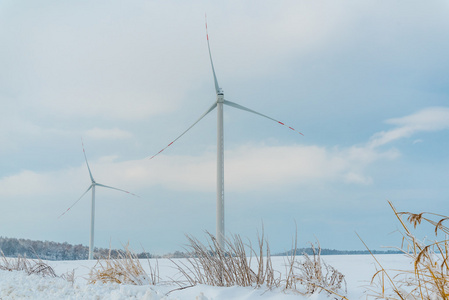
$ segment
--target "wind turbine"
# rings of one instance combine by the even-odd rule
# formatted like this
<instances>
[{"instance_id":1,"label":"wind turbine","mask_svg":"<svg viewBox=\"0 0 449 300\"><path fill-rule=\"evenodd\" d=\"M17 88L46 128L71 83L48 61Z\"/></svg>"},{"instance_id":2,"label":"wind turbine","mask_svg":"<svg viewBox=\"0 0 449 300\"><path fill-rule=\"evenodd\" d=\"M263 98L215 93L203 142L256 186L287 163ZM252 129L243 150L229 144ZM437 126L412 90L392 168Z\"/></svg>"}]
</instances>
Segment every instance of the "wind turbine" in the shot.
<instances>
[{"instance_id":1,"label":"wind turbine","mask_svg":"<svg viewBox=\"0 0 449 300\"><path fill-rule=\"evenodd\" d=\"M91 209L91 218L90 231L89 254L88 259L91 260L93 259L94 241L94 233L95 211L95 194L96 186L112 189L127 193L139 197L134 194L124 190L109 186L98 183L94 180L92 173L89 166L83 143L82 144L83 148L83 152L91 181L91 184L87 190L63 213L57 218L60 218L66 213L81 200L81 198L91 190L92 190Z\"/></svg>"},{"instance_id":2,"label":"wind turbine","mask_svg":"<svg viewBox=\"0 0 449 300\"><path fill-rule=\"evenodd\" d=\"M150 160L165 150L185 134L202 119L213 110L217 107L217 187L216 198L217 196L216 205L216 237L219 245L222 249L224 246L225 231L224 220L224 146L223 123L223 105L227 105L242 110L258 115L278 123L302 135L302 133L289 126L286 125L282 122L268 116L255 111L236 103L224 99L224 92L219 86L214 67L211 53L206 20L206 35L210 61L213 75L216 94L216 100L208 110L195 122L174 140L161 150L150 158Z\"/></svg>"}]
</instances>

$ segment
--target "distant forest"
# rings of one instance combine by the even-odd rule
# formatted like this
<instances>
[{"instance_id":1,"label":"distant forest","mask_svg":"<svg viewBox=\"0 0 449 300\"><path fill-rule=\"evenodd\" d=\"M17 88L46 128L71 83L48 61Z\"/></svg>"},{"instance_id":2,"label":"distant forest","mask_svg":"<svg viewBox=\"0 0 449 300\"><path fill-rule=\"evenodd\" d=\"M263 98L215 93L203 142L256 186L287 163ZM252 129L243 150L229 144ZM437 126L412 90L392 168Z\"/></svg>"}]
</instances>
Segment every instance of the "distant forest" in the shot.
<instances>
[{"instance_id":1,"label":"distant forest","mask_svg":"<svg viewBox=\"0 0 449 300\"><path fill-rule=\"evenodd\" d=\"M4 256L9 257L25 256L29 258L39 258L45 260L86 260L88 257L88 247L81 245L73 245L66 243L59 243L47 241L35 241L27 239L23 239L0 237L0 250ZM346 255L371 254L366 250L343 250L321 249L321 255ZM159 258L163 257L178 258L186 257L185 253L178 251L161 256L152 255L148 252L135 253L140 258ZM111 256L116 257L118 253L123 253L122 250L99 248L94 248L94 258L108 257L109 251L111 251ZM312 248L298 248L296 251L297 255L301 255L305 253L310 255L314 254ZM397 254L402 252L393 250L383 251L379 251L373 250L372 254ZM293 250L281 253L275 254L272 256L282 256L291 255Z\"/></svg>"},{"instance_id":2,"label":"distant forest","mask_svg":"<svg viewBox=\"0 0 449 300\"><path fill-rule=\"evenodd\" d=\"M23 239L0 237L0 250L4 256L9 257L25 256L28 258L39 258L45 260L87 260L88 256L89 248L80 244L78 245L73 245L66 243L59 243L47 241L36 241L25 239ZM99 248L94 248L94 258L107 257L109 253L109 249ZM144 252L140 253L136 253L139 258L149 258L151 257L150 253ZM121 250L115 250L111 249L111 256L115 257Z\"/></svg>"},{"instance_id":3,"label":"distant forest","mask_svg":"<svg viewBox=\"0 0 449 300\"><path fill-rule=\"evenodd\" d=\"M404 252L397 250L378 251L380 250L371 250L371 254L369 250L345 250L325 249L321 249L320 255L357 255L378 254L399 254ZM308 255L313 255L313 249L311 248L298 248L297 247L296 252L297 255L301 255L305 253ZM274 256L290 256L293 252L293 250L292 250L285 252L272 255Z\"/></svg>"}]
</instances>

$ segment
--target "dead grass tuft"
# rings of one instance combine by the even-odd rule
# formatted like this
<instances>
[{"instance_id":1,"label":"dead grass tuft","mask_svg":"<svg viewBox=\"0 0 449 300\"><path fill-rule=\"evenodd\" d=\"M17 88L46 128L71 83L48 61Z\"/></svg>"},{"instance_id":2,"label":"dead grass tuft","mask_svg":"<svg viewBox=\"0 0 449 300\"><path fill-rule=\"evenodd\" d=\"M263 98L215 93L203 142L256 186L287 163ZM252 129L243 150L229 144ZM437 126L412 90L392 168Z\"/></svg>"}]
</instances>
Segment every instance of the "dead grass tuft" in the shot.
<instances>
[{"instance_id":1,"label":"dead grass tuft","mask_svg":"<svg viewBox=\"0 0 449 300\"><path fill-rule=\"evenodd\" d=\"M449 217L438 214L425 212L417 214L406 212L398 212L390 201L389 203L395 215L401 224L403 231L401 232L403 242L402 251L413 263L413 270L393 270L397 274L393 277L388 276L391 271L385 270L375 258L380 268L374 275L372 279L371 284L367 289L374 293L368 296L380 299L449 299L449 267L448 263L449 255L449 247L447 236L449 232L449 228L443 225L443 224ZM415 228L423 222L430 223L434 227L434 231L436 238L440 230L446 234L446 238L429 242L419 241L413 234L402 219L402 216L407 216L407 220Z\"/></svg>"},{"instance_id":2,"label":"dead grass tuft","mask_svg":"<svg viewBox=\"0 0 449 300\"><path fill-rule=\"evenodd\" d=\"M313 256L311 257L305 253L303 254L304 260L302 261L296 261L295 266L294 266L297 272L293 276L295 281L300 284L300 287L296 286L296 289L301 290L303 294L310 294L319 293L322 291L347 299L338 293L347 293L347 285L343 274L333 267L321 260L321 248L318 242L318 246L317 248L311 243L311 248L313 252Z\"/></svg>"},{"instance_id":3,"label":"dead grass tuft","mask_svg":"<svg viewBox=\"0 0 449 300\"><path fill-rule=\"evenodd\" d=\"M215 286L231 286L235 285L242 286L260 286L266 284L269 288L279 286L278 277L273 269L271 261L270 248L263 235L258 240L259 245L257 253L249 244L245 244L239 235L235 235L230 239L225 239L225 245L224 249L220 247L216 238L211 234L207 232L208 244L204 245L198 240L191 236L187 236L188 241L186 262L170 260L175 264L179 271L190 285L205 284ZM251 267L254 258L255 268ZM265 250L266 256L263 255Z\"/></svg>"},{"instance_id":4,"label":"dead grass tuft","mask_svg":"<svg viewBox=\"0 0 449 300\"><path fill-rule=\"evenodd\" d=\"M23 271L29 275L33 274L45 277L57 277L52 267L40 259L29 259L24 256L20 256L20 255L16 258L7 258L2 251L0 251L1 255L0 270L13 271Z\"/></svg>"},{"instance_id":5,"label":"dead grass tuft","mask_svg":"<svg viewBox=\"0 0 449 300\"><path fill-rule=\"evenodd\" d=\"M124 251L119 252L116 257L111 257L111 251L109 251L108 257L99 259L89 275L89 284L94 284L98 282L105 283L132 284L130 285L145 285L149 284L156 285L159 281L159 269L156 261L156 267L153 268L148 258L148 261L150 270L149 275L143 268L137 255L133 251L129 249L129 245L124 246Z\"/></svg>"},{"instance_id":6,"label":"dead grass tuft","mask_svg":"<svg viewBox=\"0 0 449 300\"><path fill-rule=\"evenodd\" d=\"M72 269L72 271L68 271L60 276L63 279L72 284L72 286L74 285L75 281L75 269Z\"/></svg>"}]
</instances>

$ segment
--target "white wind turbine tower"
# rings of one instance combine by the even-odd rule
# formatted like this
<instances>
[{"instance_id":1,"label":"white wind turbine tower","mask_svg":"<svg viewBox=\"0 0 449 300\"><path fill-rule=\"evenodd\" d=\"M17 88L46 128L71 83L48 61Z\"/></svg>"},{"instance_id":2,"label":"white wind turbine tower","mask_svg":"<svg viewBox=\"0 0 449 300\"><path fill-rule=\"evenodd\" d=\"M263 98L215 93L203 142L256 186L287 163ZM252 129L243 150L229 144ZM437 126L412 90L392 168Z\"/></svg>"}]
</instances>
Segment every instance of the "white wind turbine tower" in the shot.
<instances>
[{"instance_id":1,"label":"white wind turbine tower","mask_svg":"<svg viewBox=\"0 0 449 300\"><path fill-rule=\"evenodd\" d=\"M149 158L151 159L158 155L180 138L203 118L214 109L217 108L217 185L216 216L216 237L219 245L222 249L224 246L225 231L224 218L224 148L223 125L223 104L239 109L256 114L276 122L302 135L302 133L287 125L275 119L255 111L233 102L224 99L224 94L218 83L212 59L207 28L207 20L206 23L206 30L207 42L211 66L213 75L216 94L216 100L208 110L194 123L186 130L174 140L156 154Z\"/></svg>"},{"instance_id":2,"label":"white wind turbine tower","mask_svg":"<svg viewBox=\"0 0 449 300\"><path fill-rule=\"evenodd\" d=\"M91 172L83 144L83 152L88 170L91 181L91 184L87 190L83 193L79 199L72 204L66 211L59 216L59 218L63 216L66 213L75 205L80 201L83 196L89 192L89 190L92 190L91 209L91 216L90 235L89 250L89 254L88 259L91 260L93 259L94 241L94 234L95 212L95 194L96 186L112 189L127 193L139 197L134 194L124 190L109 186L98 183L95 181Z\"/></svg>"}]
</instances>

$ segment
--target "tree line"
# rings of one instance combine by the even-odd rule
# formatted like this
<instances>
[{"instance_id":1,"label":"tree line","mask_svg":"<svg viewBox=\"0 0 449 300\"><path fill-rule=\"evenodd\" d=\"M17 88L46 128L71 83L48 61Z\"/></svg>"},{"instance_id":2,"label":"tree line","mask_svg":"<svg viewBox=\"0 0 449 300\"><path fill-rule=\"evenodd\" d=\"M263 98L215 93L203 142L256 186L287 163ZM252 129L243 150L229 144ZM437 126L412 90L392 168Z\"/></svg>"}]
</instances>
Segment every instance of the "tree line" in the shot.
<instances>
[{"instance_id":1,"label":"tree line","mask_svg":"<svg viewBox=\"0 0 449 300\"><path fill-rule=\"evenodd\" d=\"M80 244L76 245L71 245L66 242L62 243L47 241L38 241L34 240L0 237L0 250L4 256L9 257L25 256L28 258L39 258L45 260L84 260L88 259L89 248ZM116 257L119 252L125 253L120 250L100 248L94 248L94 258L108 257L109 253L110 253L112 257ZM139 258L149 258L152 256L147 252L136 253Z\"/></svg>"},{"instance_id":2,"label":"tree line","mask_svg":"<svg viewBox=\"0 0 449 300\"><path fill-rule=\"evenodd\" d=\"M80 244L76 245L68 244L67 242L61 243L46 241L39 241L35 240L0 237L0 251L4 256L9 257L25 256L28 258L39 258L45 260L88 260L88 247ZM346 250L320 249L319 250L321 255L347 255L370 254L369 250ZM135 253L140 258L183 258L188 256L186 253L178 251L161 256L157 255L153 255L148 252ZM117 257L119 253L124 254L125 251L113 249L99 248L94 248L94 258L107 258L109 254L113 257ZM301 255L305 254L312 255L314 250L317 251L318 249L311 248L300 248L296 249L296 254ZM384 251L372 250L372 254L391 254L402 253L401 251L393 250ZM294 252L292 250L280 253L274 254L272 256L289 256Z\"/></svg>"},{"instance_id":3,"label":"tree line","mask_svg":"<svg viewBox=\"0 0 449 300\"><path fill-rule=\"evenodd\" d=\"M345 250L325 249L327 248L319 249L310 247L308 248L296 248L296 255L303 255L304 253L308 255L313 255L315 250L315 254L319 251L321 255L357 255L380 254L399 254L404 252L397 250L389 250L385 251L379 250ZM290 256L294 253L294 249L288 251L272 255L275 256Z\"/></svg>"}]
</instances>

